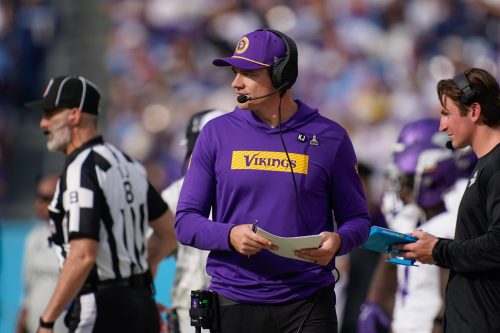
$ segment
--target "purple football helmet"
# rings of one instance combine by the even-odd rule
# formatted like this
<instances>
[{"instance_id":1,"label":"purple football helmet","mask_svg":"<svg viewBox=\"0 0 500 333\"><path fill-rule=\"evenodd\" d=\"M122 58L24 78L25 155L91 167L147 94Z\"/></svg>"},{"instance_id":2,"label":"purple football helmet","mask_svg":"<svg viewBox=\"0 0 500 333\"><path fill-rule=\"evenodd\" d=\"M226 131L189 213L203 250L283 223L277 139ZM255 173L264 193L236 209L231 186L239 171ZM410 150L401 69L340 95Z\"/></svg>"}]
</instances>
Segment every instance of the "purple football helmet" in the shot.
<instances>
[{"instance_id":1,"label":"purple football helmet","mask_svg":"<svg viewBox=\"0 0 500 333\"><path fill-rule=\"evenodd\" d=\"M408 147L403 151L395 156L395 165L401 175L413 175L414 179L413 184L413 196L415 201L420 207L425 208L433 207L442 201L444 193L454 184L458 177L458 169L451 151L440 146L429 142L419 142Z\"/></svg>"},{"instance_id":2,"label":"purple football helmet","mask_svg":"<svg viewBox=\"0 0 500 333\"><path fill-rule=\"evenodd\" d=\"M447 139L446 135L439 132L439 120L434 118L425 118L407 123L402 129L393 148L393 154L395 155L403 151L408 147L416 143L423 142L431 142L444 147Z\"/></svg>"}]
</instances>

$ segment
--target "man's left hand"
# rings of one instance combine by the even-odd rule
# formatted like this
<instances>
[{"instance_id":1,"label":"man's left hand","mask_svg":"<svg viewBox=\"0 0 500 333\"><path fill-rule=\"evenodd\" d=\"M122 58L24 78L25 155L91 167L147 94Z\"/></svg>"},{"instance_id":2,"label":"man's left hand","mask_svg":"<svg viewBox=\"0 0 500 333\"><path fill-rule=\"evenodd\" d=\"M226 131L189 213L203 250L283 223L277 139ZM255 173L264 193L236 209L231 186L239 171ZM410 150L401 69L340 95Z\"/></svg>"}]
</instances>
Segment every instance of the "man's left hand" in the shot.
<instances>
[{"instance_id":1,"label":"man's left hand","mask_svg":"<svg viewBox=\"0 0 500 333\"><path fill-rule=\"evenodd\" d=\"M316 264L327 265L339 251L341 244L341 240L339 234L334 232L323 232L319 234L322 236L321 242L319 248L309 249L302 249L295 252L298 257Z\"/></svg>"}]
</instances>

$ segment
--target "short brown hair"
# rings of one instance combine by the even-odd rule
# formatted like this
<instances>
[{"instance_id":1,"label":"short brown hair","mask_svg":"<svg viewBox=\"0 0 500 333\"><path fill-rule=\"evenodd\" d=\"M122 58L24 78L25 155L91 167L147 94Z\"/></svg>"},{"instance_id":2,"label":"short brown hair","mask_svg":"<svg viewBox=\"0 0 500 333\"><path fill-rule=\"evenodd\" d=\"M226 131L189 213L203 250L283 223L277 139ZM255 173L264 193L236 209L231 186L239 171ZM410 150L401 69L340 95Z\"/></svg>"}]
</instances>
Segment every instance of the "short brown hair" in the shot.
<instances>
[{"instance_id":1,"label":"short brown hair","mask_svg":"<svg viewBox=\"0 0 500 333\"><path fill-rule=\"evenodd\" d=\"M481 119L483 123L490 127L495 127L500 124L500 89L497 80L489 73L482 69L472 68L465 71L464 73L469 83L471 88L478 92L476 94L471 101L472 103L476 102L480 104L482 112L481 113ZM452 79L438 81L437 88L437 92L440 102L443 106L443 97L445 95L453 101L459 106L460 113L463 117L467 114L470 103L466 104L462 103L462 92L455 81Z\"/></svg>"}]
</instances>

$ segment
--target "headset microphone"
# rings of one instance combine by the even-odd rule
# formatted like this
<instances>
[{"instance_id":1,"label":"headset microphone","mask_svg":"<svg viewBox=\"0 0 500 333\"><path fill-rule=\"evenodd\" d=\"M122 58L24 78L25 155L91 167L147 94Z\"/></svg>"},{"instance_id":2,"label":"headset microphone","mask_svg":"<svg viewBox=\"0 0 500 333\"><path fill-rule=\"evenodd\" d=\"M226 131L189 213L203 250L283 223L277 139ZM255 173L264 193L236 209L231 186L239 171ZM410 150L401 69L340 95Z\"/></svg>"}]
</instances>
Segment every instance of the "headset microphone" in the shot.
<instances>
[{"instance_id":1,"label":"headset microphone","mask_svg":"<svg viewBox=\"0 0 500 333\"><path fill-rule=\"evenodd\" d=\"M245 95L238 95L237 98L237 102L240 103L244 103L251 99L252 98L250 98Z\"/></svg>"},{"instance_id":2,"label":"headset microphone","mask_svg":"<svg viewBox=\"0 0 500 333\"><path fill-rule=\"evenodd\" d=\"M274 91L268 94L262 96L256 97L249 97L245 95L241 95L237 96L237 102L240 103L244 103L248 101L260 99L270 96L278 92L279 92L287 86L288 86L288 83L286 83L284 84Z\"/></svg>"},{"instance_id":3,"label":"headset microphone","mask_svg":"<svg viewBox=\"0 0 500 333\"><path fill-rule=\"evenodd\" d=\"M445 147L451 150L454 150L454 148L452 144L452 142L450 139L449 141L447 141L445 146L447 146Z\"/></svg>"}]
</instances>

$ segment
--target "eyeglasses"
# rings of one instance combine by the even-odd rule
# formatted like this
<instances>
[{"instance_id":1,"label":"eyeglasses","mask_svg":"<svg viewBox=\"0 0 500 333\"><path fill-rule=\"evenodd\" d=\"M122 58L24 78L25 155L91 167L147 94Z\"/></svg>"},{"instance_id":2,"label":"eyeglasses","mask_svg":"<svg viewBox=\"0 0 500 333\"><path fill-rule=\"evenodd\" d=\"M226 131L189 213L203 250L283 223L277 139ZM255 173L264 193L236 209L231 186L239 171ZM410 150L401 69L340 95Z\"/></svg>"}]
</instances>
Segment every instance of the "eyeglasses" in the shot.
<instances>
[{"instance_id":1,"label":"eyeglasses","mask_svg":"<svg viewBox=\"0 0 500 333\"><path fill-rule=\"evenodd\" d=\"M52 194L46 194L40 193L36 193L36 198L43 201L50 202L52 200L53 196Z\"/></svg>"}]
</instances>

